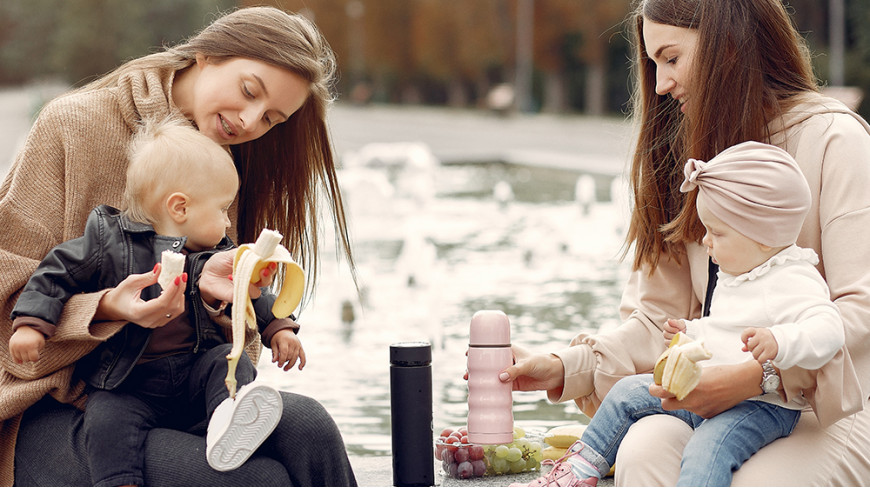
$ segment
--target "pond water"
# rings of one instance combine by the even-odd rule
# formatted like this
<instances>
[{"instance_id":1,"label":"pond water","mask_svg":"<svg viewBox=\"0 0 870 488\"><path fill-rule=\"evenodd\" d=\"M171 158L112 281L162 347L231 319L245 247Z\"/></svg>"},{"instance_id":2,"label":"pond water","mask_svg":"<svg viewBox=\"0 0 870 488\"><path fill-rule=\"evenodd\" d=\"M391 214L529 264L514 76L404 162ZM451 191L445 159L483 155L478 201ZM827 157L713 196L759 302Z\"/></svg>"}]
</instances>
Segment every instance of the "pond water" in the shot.
<instances>
[{"instance_id":1,"label":"pond water","mask_svg":"<svg viewBox=\"0 0 870 488\"><path fill-rule=\"evenodd\" d=\"M361 290L357 296L345 264L336 262L334 248L325 249L316 296L300 314L301 336L308 363L302 371L283 372L268 362L268 351L260 365L260 378L279 388L317 398L336 419L351 455L390 455L389 345L401 341L429 341L432 345L434 431L465 424L467 412L466 385L463 377L470 319L477 310L500 309L510 317L513 342L542 352L565 347L576 333L616 326L619 297L628 273L628 263L620 261L624 216L608 175L584 179L589 204L585 209L576 199L577 172L498 163L409 166L373 165L345 169L340 176L350 217ZM533 431L586 419L573 403L551 405L543 392L514 392L515 423Z\"/></svg>"}]
</instances>

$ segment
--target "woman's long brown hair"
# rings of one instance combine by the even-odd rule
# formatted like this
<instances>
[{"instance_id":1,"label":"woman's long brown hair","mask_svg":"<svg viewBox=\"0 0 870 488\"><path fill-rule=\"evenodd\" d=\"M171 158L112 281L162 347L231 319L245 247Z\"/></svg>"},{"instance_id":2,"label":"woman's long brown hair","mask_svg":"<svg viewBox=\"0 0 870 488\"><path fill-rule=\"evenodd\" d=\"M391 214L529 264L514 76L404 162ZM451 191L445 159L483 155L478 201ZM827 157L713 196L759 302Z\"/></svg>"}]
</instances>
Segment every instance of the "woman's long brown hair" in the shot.
<instances>
[{"instance_id":1,"label":"woman's long brown hair","mask_svg":"<svg viewBox=\"0 0 870 488\"><path fill-rule=\"evenodd\" d=\"M694 193L683 194L678 191L683 178L683 166L688 158L707 160L731 145L750 140L769 142L768 123L779 116L797 94L818 90L805 43L779 0L641 0L635 9L631 34L634 50L633 74L635 79L632 108L639 127L637 142L630 173L634 202L626 243L635 245L634 269L647 265L652 273L663 254L679 259L683 242L700 241L705 231L697 216ZM683 115L676 100L655 93L656 67L648 55L643 40L644 20L697 30L699 37L691 75L693 82L687 112Z\"/></svg>"},{"instance_id":2,"label":"woman's long brown hair","mask_svg":"<svg viewBox=\"0 0 870 488\"><path fill-rule=\"evenodd\" d=\"M284 234L284 243L307 272L306 295L310 297L316 282L319 259L319 203L325 200L333 217L337 248L343 249L355 284L357 277L326 119L327 108L333 100L332 90L336 66L333 52L314 24L300 15L294 15L272 7L251 7L237 10L222 16L184 43L168 48L164 51L133 60L81 89L86 90L115 85L120 77L135 70L150 69L182 70L194 64L197 54L205 55L215 62L241 57L260 61L291 71L309 82L310 95L300 109L285 122L273 128L260 138L231 148L241 181L237 230L239 242L253 242L263 228L275 229Z\"/></svg>"}]
</instances>

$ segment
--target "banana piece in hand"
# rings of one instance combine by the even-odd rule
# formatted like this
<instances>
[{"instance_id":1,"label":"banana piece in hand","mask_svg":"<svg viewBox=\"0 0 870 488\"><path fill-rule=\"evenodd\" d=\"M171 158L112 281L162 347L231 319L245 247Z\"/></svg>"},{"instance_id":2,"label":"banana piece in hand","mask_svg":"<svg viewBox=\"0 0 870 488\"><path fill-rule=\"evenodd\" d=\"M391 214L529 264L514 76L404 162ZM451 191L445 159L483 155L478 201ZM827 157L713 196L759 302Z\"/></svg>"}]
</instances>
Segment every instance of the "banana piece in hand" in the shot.
<instances>
[{"instance_id":1,"label":"banana piece in hand","mask_svg":"<svg viewBox=\"0 0 870 488\"><path fill-rule=\"evenodd\" d=\"M694 341L681 333L677 333L671 342L670 347L658 358L654 371L654 380L656 384L660 385L666 390L675 395L678 400L682 400L699 384L702 368L697 362L709 359L713 356L703 345L700 341Z\"/></svg>"},{"instance_id":2,"label":"banana piece in hand","mask_svg":"<svg viewBox=\"0 0 870 488\"><path fill-rule=\"evenodd\" d=\"M171 250L166 250L161 253L161 271L158 279L158 283L162 289L166 290L174 280L184 272L185 255Z\"/></svg>"},{"instance_id":3,"label":"banana piece in hand","mask_svg":"<svg viewBox=\"0 0 870 488\"><path fill-rule=\"evenodd\" d=\"M234 258L233 271L232 348L227 357L229 370L225 382L231 398L235 397L237 383L235 377L236 366L244 348L245 327L257 328L256 318L249 292L249 285L260 280L260 271L271 263L284 264L283 282L280 287L280 291L272 308L272 312L277 319L289 316L298 305L302 298L305 280L303 270L292 258L288 250L279 244L283 236L275 231L264 228L254 245L246 244L239 247Z\"/></svg>"}]
</instances>

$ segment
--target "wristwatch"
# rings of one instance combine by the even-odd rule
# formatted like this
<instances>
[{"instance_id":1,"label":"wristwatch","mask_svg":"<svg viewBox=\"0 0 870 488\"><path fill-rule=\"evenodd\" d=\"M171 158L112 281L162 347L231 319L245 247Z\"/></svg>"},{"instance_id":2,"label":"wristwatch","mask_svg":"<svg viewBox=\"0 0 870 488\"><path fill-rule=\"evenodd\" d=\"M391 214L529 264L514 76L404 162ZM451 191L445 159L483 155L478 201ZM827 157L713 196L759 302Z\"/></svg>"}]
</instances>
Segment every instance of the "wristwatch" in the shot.
<instances>
[{"instance_id":1,"label":"wristwatch","mask_svg":"<svg viewBox=\"0 0 870 488\"><path fill-rule=\"evenodd\" d=\"M781 382L780 377L770 360L766 360L762 365L763 373L761 385L760 385L764 393L773 393L778 390Z\"/></svg>"}]
</instances>

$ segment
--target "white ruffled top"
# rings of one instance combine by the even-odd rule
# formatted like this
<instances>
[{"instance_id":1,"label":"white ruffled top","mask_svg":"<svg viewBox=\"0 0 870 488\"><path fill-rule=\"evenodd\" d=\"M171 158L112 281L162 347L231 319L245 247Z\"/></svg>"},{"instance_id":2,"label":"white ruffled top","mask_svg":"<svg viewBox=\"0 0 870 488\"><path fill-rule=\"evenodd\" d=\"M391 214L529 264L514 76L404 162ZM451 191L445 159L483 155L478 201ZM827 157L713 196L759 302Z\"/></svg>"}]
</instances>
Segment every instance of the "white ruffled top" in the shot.
<instances>
[{"instance_id":1,"label":"white ruffled top","mask_svg":"<svg viewBox=\"0 0 870 488\"><path fill-rule=\"evenodd\" d=\"M797 366L806 369L817 369L831 359L844 344L845 334L838 308L830 299L830 292L825 281L815 266L820 262L814 250L791 245L753 269L737 276L720 271L708 317L685 321L686 333L692 338L703 341L705 346L712 354L712 359L700 363L705 367L755 360L751 354L742 350L741 333L748 327L769 328L777 341L778 353L772 362L782 370ZM794 408L802 406L799 402L786 404L774 393L757 399Z\"/></svg>"},{"instance_id":2,"label":"white ruffled top","mask_svg":"<svg viewBox=\"0 0 870 488\"><path fill-rule=\"evenodd\" d=\"M814 266L819 263L819 257L813 249L799 247L793 244L778 253L760 265L745 273L736 276L720 271L718 274L719 284L726 286L737 286L746 281L752 281L766 274L776 267L789 263L805 261Z\"/></svg>"}]
</instances>

